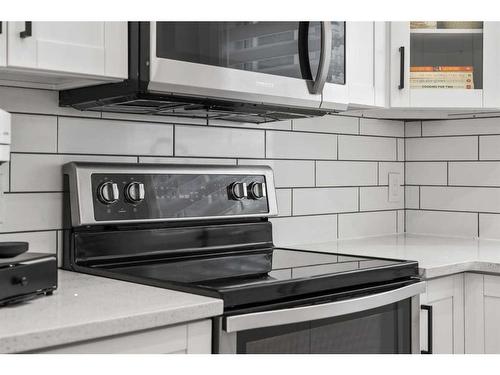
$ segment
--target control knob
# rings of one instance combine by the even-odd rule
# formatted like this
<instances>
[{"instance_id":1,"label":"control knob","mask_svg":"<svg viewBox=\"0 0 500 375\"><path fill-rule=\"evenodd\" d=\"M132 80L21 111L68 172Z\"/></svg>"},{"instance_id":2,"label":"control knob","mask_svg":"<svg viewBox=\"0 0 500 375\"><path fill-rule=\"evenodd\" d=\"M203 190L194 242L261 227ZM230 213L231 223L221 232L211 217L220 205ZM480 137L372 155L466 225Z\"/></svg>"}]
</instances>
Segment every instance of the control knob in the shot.
<instances>
[{"instance_id":1,"label":"control knob","mask_svg":"<svg viewBox=\"0 0 500 375\"><path fill-rule=\"evenodd\" d=\"M134 203L138 203L145 199L145 191L144 184L140 182L131 182L126 186L125 191L125 196L128 201Z\"/></svg>"},{"instance_id":2,"label":"control knob","mask_svg":"<svg viewBox=\"0 0 500 375\"><path fill-rule=\"evenodd\" d=\"M253 182L249 184L248 189L248 196L252 199L256 200L264 198L266 195L266 187L265 183L261 182Z\"/></svg>"},{"instance_id":3,"label":"control knob","mask_svg":"<svg viewBox=\"0 0 500 375\"><path fill-rule=\"evenodd\" d=\"M247 197L247 184L243 182L235 182L230 185L228 189L230 198L234 200L240 200L246 197Z\"/></svg>"},{"instance_id":4,"label":"control knob","mask_svg":"<svg viewBox=\"0 0 500 375\"><path fill-rule=\"evenodd\" d=\"M110 182L106 182L101 184L98 188L97 194L98 198L102 203L107 204L111 204L116 202L119 198L119 193L118 186L116 183Z\"/></svg>"}]
</instances>

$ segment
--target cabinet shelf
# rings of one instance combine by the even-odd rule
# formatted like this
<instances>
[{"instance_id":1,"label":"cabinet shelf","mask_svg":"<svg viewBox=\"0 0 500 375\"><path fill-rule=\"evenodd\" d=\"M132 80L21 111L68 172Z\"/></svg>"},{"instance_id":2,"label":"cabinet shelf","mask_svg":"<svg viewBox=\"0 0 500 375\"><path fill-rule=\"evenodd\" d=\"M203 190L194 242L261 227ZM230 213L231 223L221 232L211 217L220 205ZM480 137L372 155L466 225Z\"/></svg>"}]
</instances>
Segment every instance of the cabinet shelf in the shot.
<instances>
[{"instance_id":1,"label":"cabinet shelf","mask_svg":"<svg viewBox=\"0 0 500 375\"><path fill-rule=\"evenodd\" d=\"M483 33L483 29L411 29L410 32L412 34L481 34Z\"/></svg>"}]
</instances>

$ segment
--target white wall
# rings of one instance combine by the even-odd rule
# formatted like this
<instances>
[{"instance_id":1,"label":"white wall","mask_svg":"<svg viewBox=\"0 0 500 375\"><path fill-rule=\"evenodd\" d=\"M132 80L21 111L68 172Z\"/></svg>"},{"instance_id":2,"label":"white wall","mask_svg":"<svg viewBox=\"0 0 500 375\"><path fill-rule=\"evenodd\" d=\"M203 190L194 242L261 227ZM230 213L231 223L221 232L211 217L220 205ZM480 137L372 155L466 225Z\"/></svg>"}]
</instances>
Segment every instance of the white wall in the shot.
<instances>
[{"instance_id":1,"label":"white wall","mask_svg":"<svg viewBox=\"0 0 500 375\"><path fill-rule=\"evenodd\" d=\"M406 231L410 233L427 233L431 234L500 239L500 117L483 119L413 122L406 123L406 164Z\"/></svg>"},{"instance_id":2,"label":"white wall","mask_svg":"<svg viewBox=\"0 0 500 375\"><path fill-rule=\"evenodd\" d=\"M57 107L57 92L40 90L0 87L0 107L13 113L11 163L1 167L3 185L6 186L4 220L0 227L0 240L29 240L31 251L44 251L55 252L61 245L62 178L61 167L64 163L75 160L126 162L257 164L268 164L274 168L277 185L280 217L272 220L277 244L329 241L338 238L395 233L403 231L404 221L404 202L389 203L387 199L387 174L391 171L404 172L404 123L397 121L379 121L337 116L259 125L245 124L211 123L207 125L205 121L104 113L83 112Z\"/></svg>"}]
</instances>

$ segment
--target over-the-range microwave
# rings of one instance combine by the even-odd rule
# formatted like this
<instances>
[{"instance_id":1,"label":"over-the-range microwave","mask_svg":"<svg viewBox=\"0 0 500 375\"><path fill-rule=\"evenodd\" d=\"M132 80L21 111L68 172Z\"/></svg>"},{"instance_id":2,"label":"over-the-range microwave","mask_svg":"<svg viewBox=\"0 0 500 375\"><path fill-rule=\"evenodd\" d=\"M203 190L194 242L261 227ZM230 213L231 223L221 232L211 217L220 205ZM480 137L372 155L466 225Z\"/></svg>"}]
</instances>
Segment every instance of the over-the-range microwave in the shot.
<instances>
[{"instance_id":1,"label":"over-the-range microwave","mask_svg":"<svg viewBox=\"0 0 500 375\"><path fill-rule=\"evenodd\" d=\"M60 91L60 105L86 110L225 120L256 123L321 115L347 109L348 91L346 83L346 22L129 22L128 29L129 78L122 82Z\"/></svg>"}]
</instances>

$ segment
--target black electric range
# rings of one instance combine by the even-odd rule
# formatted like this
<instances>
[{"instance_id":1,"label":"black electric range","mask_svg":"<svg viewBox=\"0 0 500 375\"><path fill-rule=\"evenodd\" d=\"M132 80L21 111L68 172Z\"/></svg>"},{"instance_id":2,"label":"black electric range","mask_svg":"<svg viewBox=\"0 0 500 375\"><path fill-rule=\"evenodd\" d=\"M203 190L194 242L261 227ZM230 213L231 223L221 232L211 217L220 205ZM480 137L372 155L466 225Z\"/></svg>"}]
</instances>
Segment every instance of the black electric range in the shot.
<instances>
[{"instance_id":1,"label":"black electric range","mask_svg":"<svg viewBox=\"0 0 500 375\"><path fill-rule=\"evenodd\" d=\"M402 302L416 298L423 288L418 279L418 263L411 261L315 252L273 246L272 225L268 217L278 214L272 169L265 167L145 165L126 164L71 163L65 166L65 220L67 229L64 233L63 266L70 270L220 298L224 300L224 316L214 320L214 352L224 352L225 344L243 317L252 318L253 314L290 313L292 317L271 325L283 327L308 318L296 309L319 305L323 309L341 303L345 318L353 308L345 308L346 301L367 303L375 309L390 308L390 314L399 314L407 322L411 314L415 315L415 307ZM243 337L253 330L268 327L257 318L255 327L246 323ZM334 319L336 312L320 313L316 316ZM252 352L245 348L236 350L234 344L228 352ZM408 352L410 345L408 340L401 352Z\"/></svg>"}]
</instances>

